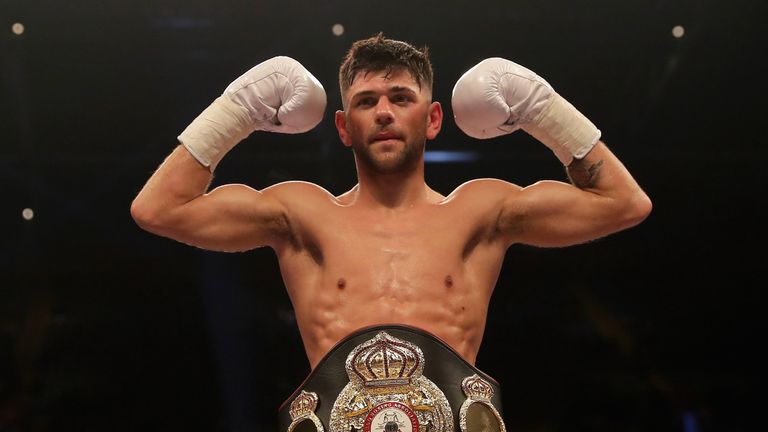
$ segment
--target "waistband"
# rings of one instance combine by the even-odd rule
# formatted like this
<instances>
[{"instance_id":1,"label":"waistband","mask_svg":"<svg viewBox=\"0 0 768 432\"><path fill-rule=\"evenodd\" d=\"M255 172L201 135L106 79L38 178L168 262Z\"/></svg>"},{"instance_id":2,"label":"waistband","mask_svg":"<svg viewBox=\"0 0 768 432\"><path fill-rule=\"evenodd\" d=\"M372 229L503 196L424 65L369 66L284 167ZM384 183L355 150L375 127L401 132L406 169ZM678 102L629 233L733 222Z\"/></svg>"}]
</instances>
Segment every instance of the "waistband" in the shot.
<instances>
[{"instance_id":1,"label":"waistband","mask_svg":"<svg viewBox=\"0 0 768 432\"><path fill-rule=\"evenodd\" d=\"M279 432L302 432L307 431L330 432L446 432L505 431L501 406L500 386L494 379L467 362L453 349L433 334L415 327L404 325L378 325L357 330L336 344L319 363L290 397L279 407Z\"/></svg>"}]
</instances>

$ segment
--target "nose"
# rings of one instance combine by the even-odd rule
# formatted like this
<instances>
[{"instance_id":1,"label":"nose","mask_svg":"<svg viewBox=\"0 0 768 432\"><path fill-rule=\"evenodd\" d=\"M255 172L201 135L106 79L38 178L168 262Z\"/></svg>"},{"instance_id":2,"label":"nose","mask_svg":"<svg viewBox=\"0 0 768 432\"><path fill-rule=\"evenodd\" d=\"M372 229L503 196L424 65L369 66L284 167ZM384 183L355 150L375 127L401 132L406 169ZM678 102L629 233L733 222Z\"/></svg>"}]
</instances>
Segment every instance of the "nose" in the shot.
<instances>
[{"instance_id":1,"label":"nose","mask_svg":"<svg viewBox=\"0 0 768 432\"><path fill-rule=\"evenodd\" d=\"M376 123L383 126L390 124L394 121L393 113L391 109L391 105L387 97L381 97L376 105L375 118Z\"/></svg>"}]
</instances>

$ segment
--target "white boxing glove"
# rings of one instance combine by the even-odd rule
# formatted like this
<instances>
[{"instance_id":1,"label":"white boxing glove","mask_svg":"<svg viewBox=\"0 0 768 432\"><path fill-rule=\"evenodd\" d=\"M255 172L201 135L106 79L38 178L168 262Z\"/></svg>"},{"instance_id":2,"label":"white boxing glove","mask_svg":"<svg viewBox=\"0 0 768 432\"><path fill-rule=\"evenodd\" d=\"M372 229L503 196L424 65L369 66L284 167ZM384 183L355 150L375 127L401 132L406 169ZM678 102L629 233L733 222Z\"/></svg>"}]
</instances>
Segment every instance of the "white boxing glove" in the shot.
<instances>
[{"instance_id":1,"label":"white boxing glove","mask_svg":"<svg viewBox=\"0 0 768 432\"><path fill-rule=\"evenodd\" d=\"M258 64L236 79L196 118L187 127L177 138L199 162L213 171L224 155L238 143L257 130L284 133L301 133L311 130L322 120L326 106L326 94L321 83L297 61L289 57L278 56Z\"/></svg>"},{"instance_id":2,"label":"white boxing glove","mask_svg":"<svg viewBox=\"0 0 768 432\"><path fill-rule=\"evenodd\" d=\"M454 87L452 94L452 109L457 126L470 137L485 139L511 133L521 128L550 148L564 165L569 165L573 159L583 158L599 140L601 133L594 124L555 91L543 78L526 68L506 59L494 57L482 61L462 75Z\"/></svg>"}]
</instances>

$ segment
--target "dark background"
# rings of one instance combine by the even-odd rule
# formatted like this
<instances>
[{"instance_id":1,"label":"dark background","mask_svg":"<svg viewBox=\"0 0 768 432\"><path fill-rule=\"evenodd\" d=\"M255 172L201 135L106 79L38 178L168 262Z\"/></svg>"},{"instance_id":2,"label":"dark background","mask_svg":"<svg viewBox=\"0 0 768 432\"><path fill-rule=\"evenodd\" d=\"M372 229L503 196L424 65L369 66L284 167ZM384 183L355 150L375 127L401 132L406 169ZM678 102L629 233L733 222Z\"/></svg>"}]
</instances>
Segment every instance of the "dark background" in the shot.
<instances>
[{"instance_id":1,"label":"dark background","mask_svg":"<svg viewBox=\"0 0 768 432\"><path fill-rule=\"evenodd\" d=\"M316 182L338 195L355 184L352 156L339 142L331 114L340 106L335 73L350 42L383 30L387 36L430 47L436 76L434 95L447 113L442 133L428 150L477 151L480 157L472 163L429 163L427 182L446 195L466 179L495 176L524 186L542 178L566 179L553 154L523 133L480 142L461 135L451 119L450 92L457 77L481 58L503 56L535 70L599 126L604 138L654 200L653 214L640 226L591 243L564 249L511 248L492 301L485 342L476 365L502 382L509 431L754 431L764 423L763 387L757 383L765 364L757 355L765 342L762 284L765 267L764 190L766 186L765 31L768 3L762 0L410 1L81 0L4 0L0 5L0 210L0 431L273 431L276 409L309 371L274 254L268 248L235 255L202 251L140 230L128 214L132 198L175 144L178 133L236 77L255 64L276 54L298 59L323 82L329 97L325 120L313 131L300 135L254 134L221 162L214 185L238 181L259 188L290 178ZM341 22L347 31L336 37L330 27ZM26 25L21 36L10 31L16 21ZM675 24L685 27L682 39L671 35ZM23 208L34 209L34 219L22 219Z\"/></svg>"}]
</instances>

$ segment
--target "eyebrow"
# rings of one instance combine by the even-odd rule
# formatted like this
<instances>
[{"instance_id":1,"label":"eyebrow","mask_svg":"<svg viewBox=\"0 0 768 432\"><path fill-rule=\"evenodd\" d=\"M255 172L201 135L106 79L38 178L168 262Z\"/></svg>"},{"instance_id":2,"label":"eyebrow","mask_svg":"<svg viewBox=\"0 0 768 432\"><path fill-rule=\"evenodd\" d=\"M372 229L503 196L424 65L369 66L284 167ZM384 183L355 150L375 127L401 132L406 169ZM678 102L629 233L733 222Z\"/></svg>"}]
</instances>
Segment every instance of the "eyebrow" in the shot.
<instances>
[{"instance_id":1,"label":"eyebrow","mask_svg":"<svg viewBox=\"0 0 768 432\"><path fill-rule=\"evenodd\" d=\"M415 90L409 87L401 86L394 86L387 89L386 94L401 93L405 93L418 94ZM370 90L365 90L354 94L350 100L356 99L362 97L376 95L377 92Z\"/></svg>"}]
</instances>

